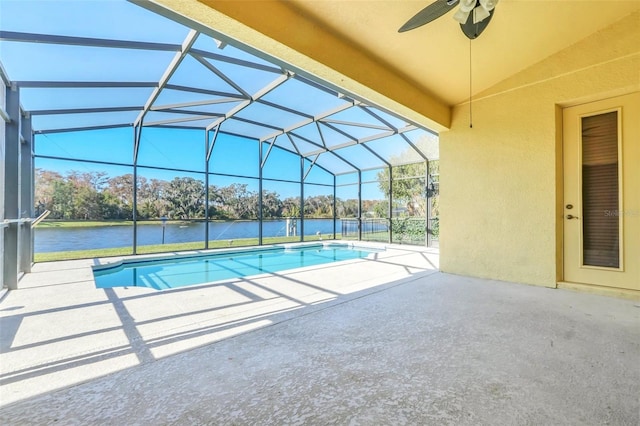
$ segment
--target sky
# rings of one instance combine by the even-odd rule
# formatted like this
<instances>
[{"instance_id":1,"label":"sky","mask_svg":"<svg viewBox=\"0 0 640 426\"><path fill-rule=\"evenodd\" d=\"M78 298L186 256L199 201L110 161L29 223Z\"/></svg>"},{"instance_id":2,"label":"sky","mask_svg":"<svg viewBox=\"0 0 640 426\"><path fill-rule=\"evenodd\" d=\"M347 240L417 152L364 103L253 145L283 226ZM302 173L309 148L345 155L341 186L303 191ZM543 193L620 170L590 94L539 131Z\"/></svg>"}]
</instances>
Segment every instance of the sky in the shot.
<instances>
[{"instance_id":1,"label":"sky","mask_svg":"<svg viewBox=\"0 0 640 426\"><path fill-rule=\"evenodd\" d=\"M0 29L7 31L173 44L181 44L189 32L189 28L123 0L0 0ZM97 82L101 81L158 82L175 54L171 51L92 47L45 43L21 43L0 40L0 60L10 79L16 81L60 81ZM43 158L49 156L127 164L133 163L133 131L131 127L113 129L37 135L35 141L36 166L60 172L102 170L112 175L122 174L131 168L54 160ZM194 56L187 55L169 81L173 85L190 86L238 96L241 90L252 95L280 76L279 67L229 45L220 50L212 37L200 34L194 44L194 48L257 64L261 69L250 68L234 63L205 59L232 80L217 76ZM267 122L279 129L299 123L303 116L270 107L268 103L277 103L311 117L345 104L346 99L314 88L296 79L289 79L263 97L267 104L254 102L236 114L243 119ZM128 88L20 88L21 104L28 111L56 109L144 106L153 91L152 87ZM204 130L186 130L142 128L138 165L204 171L205 135ZM220 133L216 139L209 171L217 173L257 177L260 162L257 142ZM140 111L32 115L33 130L133 123ZM353 108L332 115L333 127L323 126L322 136L329 147L350 141L341 131L363 138L379 133L381 123L361 109ZM200 101L217 101L211 104L182 108L209 113L225 113L240 104L240 100L207 94L164 89L153 106ZM299 180L300 162L296 155L274 147L263 169L264 178ZM386 159L402 158L403 162L421 159L399 135L367 143ZM365 169L384 166L382 161L360 146L352 146L338 150L343 159ZM235 120L227 120L222 127L223 131L262 137L266 128ZM351 166L329 153L318 156L317 163L339 174L353 170ZM276 139L276 146L305 153L318 149L300 138L293 137L295 148L287 137ZM333 176L314 166L305 181L332 185ZM185 114L162 111L149 111L144 122L184 118ZM316 124L312 123L296 130L300 136L317 141L321 139ZM169 179L177 173L140 168L140 174L150 178ZM283 196L296 195L296 185L270 185ZM407 123L378 109L379 115L394 126L400 127ZM418 130L406 133L414 143L420 143L426 132ZM376 185L364 185L363 198L379 198L372 188ZM207 125L213 120L210 116L207 120L185 122L190 125ZM234 183L234 178L217 177L219 184ZM370 127L352 126L351 122L365 123ZM342 177L340 182L355 181L349 177ZM253 185L254 180L239 180Z\"/></svg>"}]
</instances>

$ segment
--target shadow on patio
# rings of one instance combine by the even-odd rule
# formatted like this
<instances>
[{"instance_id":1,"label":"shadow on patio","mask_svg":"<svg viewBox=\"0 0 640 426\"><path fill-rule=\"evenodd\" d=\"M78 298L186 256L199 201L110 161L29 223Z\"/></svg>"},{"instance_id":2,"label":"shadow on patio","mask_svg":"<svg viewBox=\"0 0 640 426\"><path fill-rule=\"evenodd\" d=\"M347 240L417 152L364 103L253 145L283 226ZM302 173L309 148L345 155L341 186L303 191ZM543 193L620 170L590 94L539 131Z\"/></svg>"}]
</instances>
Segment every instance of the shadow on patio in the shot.
<instances>
[{"instance_id":1,"label":"shadow on patio","mask_svg":"<svg viewBox=\"0 0 640 426\"><path fill-rule=\"evenodd\" d=\"M487 424L637 424L640 343L640 306L629 300L444 274L432 269L429 261L437 266L437 254L399 249L376 261L363 260L337 266L164 292L92 289L90 283L52 286L17 291L0 306L12 326L5 337L15 337L6 356L15 363L21 357L24 367L4 370L3 402L11 397L17 402L3 406L0 422L15 424L43 424L61 421L78 424L416 424L470 425ZM93 303L71 302L64 308L31 308L30 314L17 314L33 302L35 293L52 289L64 296L72 288L102 297ZM63 316L77 321L56 337L44 335L33 319L38 318L60 324Z\"/></svg>"},{"instance_id":2,"label":"shadow on patio","mask_svg":"<svg viewBox=\"0 0 640 426\"><path fill-rule=\"evenodd\" d=\"M424 276L437 271L437 250L395 247L368 259L349 261L338 265L309 267L284 274L269 274L159 292L146 288L118 288L96 289L93 284L89 260L36 265L35 272L25 277L22 290L10 292L0 304L0 330L2 405L8 404L150 362L259 328L276 324L371 294L399 284L406 280Z\"/></svg>"}]
</instances>

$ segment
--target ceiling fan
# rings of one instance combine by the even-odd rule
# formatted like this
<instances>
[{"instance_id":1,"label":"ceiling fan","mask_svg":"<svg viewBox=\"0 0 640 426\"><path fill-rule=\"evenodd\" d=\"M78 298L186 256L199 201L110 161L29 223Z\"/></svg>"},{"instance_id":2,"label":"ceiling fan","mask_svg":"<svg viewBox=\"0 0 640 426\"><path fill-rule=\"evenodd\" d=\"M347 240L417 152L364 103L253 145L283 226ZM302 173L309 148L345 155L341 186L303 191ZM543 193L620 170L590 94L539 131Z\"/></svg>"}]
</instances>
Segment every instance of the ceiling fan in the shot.
<instances>
[{"instance_id":1,"label":"ceiling fan","mask_svg":"<svg viewBox=\"0 0 640 426\"><path fill-rule=\"evenodd\" d=\"M481 34L488 25L493 15L495 6L499 0L436 0L436 1L420 11L401 27L397 32L405 32L417 28L430 22L440 17L453 9L459 4L459 8L452 18L459 22L464 35L471 39L475 39Z\"/></svg>"}]
</instances>

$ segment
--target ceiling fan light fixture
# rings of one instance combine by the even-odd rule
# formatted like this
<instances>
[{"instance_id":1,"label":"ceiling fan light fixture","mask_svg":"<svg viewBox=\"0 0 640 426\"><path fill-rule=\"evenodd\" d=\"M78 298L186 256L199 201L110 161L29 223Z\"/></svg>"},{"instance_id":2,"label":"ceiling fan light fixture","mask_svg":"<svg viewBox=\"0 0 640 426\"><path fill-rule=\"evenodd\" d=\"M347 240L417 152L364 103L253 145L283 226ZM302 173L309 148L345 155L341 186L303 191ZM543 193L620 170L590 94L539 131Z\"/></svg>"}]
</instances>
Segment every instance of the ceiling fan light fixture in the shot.
<instances>
[{"instance_id":1,"label":"ceiling fan light fixture","mask_svg":"<svg viewBox=\"0 0 640 426\"><path fill-rule=\"evenodd\" d=\"M490 16L492 11L495 7L499 0L479 0L479 5L473 10L474 16L474 25L482 21Z\"/></svg>"},{"instance_id":2,"label":"ceiling fan light fixture","mask_svg":"<svg viewBox=\"0 0 640 426\"><path fill-rule=\"evenodd\" d=\"M470 12L465 12L460 9L459 10L458 9L452 18L462 24L464 24L467 20Z\"/></svg>"},{"instance_id":3,"label":"ceiling fan light fixture","mask_svg":"<svg viewBox=\"0 0 640 426\"><path fill-rule=\"evenodd\" d=\"M483 8L487 10L488 11L492 10L497 4L499 0L479 0L479 1Z\"/></svg>"},{"instance_id":4,"label":"ceiling fan light fixture","mask_svg":"<svg viewBox=\"0 0 640 426\"><path fill-rule=\"evenodd\" d=\"M477 0L460 0L460 4L458 9L454 15L453 18L461 24L463 24L467 21L469 16L471 12L476 6Z\"/></svg>"},{"instance_id":5,"label":"ceiling fan light fixture","mask_svg":"<svg viewBox=\"0 0 640 426\"><path fill-rule=\"evenodd\" d=\"M483 7L476 7L473 11L473 20L474 24L478 24L477 23L482 21L490 16L490 11L489 11Z\"/></svg>"},{"instance_id":6,"label":"ceiling fan light fixture","mask_svg":"<svg viewBox=\"0 0 640 426\"><path fill-rule=\"evenodd\" d=\"M469 13L474 7L476 7L477 0L460 0L459 10Z\"/></svg>"},{"instance_id":7,"label":"ceiling fan light fixture","mask_svg":"<svg viewBox=\"0 0 640 426\"><path fill-rule=\"evenodd\" d=\"M398 31L400 33L417 28L430 22L445 14L453 9L459 4L456 12L453 17L459 23L462 31L468 39L475 39L481 34L490 22L494 12L494 9L499 0L436 0L420 11L405 23Z\"/></svg>"},{"instance_id":8,"label":"ceiling fan light fixture","mask_svg":"<svg viewBox=\"0 0 640 426\"><path fill-rule=\"evenodd\" d=\"M499 0L461 0L459 8L454 15L453 18L461 24L465 24L469 18L472 11L473 13L473 23L476 24L484 20L490 16L490 13L495 7Z\"/></svg>"}]
</instances>

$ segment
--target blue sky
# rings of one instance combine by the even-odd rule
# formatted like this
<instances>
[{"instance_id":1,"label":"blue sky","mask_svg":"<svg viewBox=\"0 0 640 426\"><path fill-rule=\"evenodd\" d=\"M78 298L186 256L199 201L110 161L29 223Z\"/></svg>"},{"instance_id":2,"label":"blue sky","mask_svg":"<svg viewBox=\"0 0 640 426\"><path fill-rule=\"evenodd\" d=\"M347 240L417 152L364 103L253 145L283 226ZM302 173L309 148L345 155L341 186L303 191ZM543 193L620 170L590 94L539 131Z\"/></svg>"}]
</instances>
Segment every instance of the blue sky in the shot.
<instances>
[{"instance_id":1,"label":"blue sky","mask_svg":"<svg viewBox=\"0 0 640 426\"><path fill-rule=\"evenodd\" d=\"M0 27L5 31L162 43L181 44L189 32L189 28L123 0L0 0ZM158 82L175 53L171 51L157 51L0 41L0 59L10 78L17 81L111 81ZM36 155L131 164L133 152L133 131L130 126L116 129L37 135L35 149ZM343 105L348 101L334 94L316 89L296 79L290 79L263 97L265 104L253 103L236 114L238 118L261 121L282 129L300 122L305 116L270 107L267 103L275 103L302 112L310 117ZM152 86L139 88L21 88L21 104L28 110L144 106L153 90ZM138 165L204 171L204 131L143 128ZM278 67L232 46L220 50L211 37L201 34L194 44L194 48L265 66L258 70L223 61L215 62L215 67L228 76L246 93L253 94L281 75ZM257 177L259 165L257 141L219 134L210 165L211 172ZM33 115L34 130L133 123L140 111L120 111L78 114ZM350 141L341 131L358 138L365 138L380 132L380 128L355 126L344 123L357 122L380 127L380 122L362 110L352 107L330 117L336 122L323 128L324 141L329 148ZM238 95L237 87L221 78L192 56L187 56L168 83L187 87L195 83L199 88ZM273 148L263 171L265 178L297 180L300 174L300 163L297 155ZM399 135L367 143L388 161L399 156L406 162L421 159ZM61 172L102 170L112 175L122 174L128 168L37 158L36 166ZM385 164L359 145L338 150L343 159L365 169ZM153 105L159 105L212 100L211 94L165 89ZM241 121L227 120L222 130L262 137L267 129ZM352 170L350 166L330 153L320 155L317 163L339 174ZM224 113L240 103L230 101L183 109L210 113ZM306 181L331 184L334 178L319 167L313 167ZM184 113L152 111L145 116L145 122L185 117ZM321 140L316 123L295 130L301 137L316 141ZM282 196L298 195L296 185L269 185L267 189L276 190ZM149 178L171 179L177 173L141 169L140 174ZM304 153L316 151L318 147L292 136L297 148ZM401 120L377 109L377 114L397 128L407 124ZM380 198L373 185L365 185L362 198ZM418 143L426 132L417 129L406 134L414 143ZM280 137L275 144L289 150L295 149L287 137ZM233 178L217 177L215 184L233 183ZM187 122L191 125L209 124L214 118L210 117L199 122ZM344 176L338 182L355 182L358 178ZM310 195L314 188L310 186L305 195Z\"/></svg>"}]
</instances>

